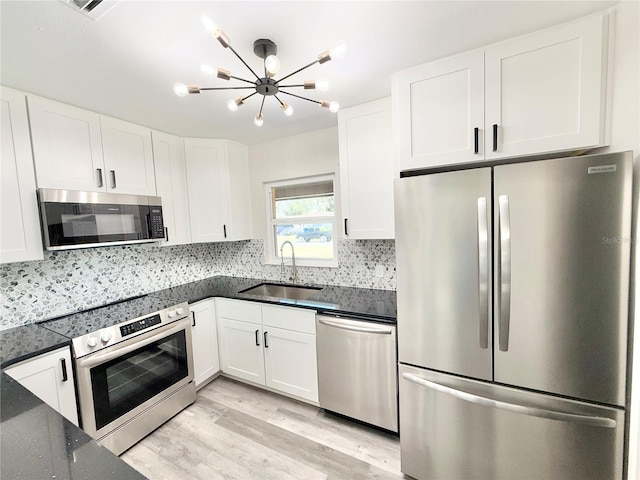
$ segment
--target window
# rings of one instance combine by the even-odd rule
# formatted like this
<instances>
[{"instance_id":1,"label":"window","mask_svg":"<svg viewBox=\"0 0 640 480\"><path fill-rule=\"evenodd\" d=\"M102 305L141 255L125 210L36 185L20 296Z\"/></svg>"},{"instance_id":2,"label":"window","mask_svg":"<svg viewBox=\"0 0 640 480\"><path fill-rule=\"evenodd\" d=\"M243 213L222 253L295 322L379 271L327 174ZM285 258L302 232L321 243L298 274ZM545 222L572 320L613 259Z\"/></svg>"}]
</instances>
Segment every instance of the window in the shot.
<instances>
[{"instance_id":1,"label":"window","mask_svg":"<svg viewBox=\"0 0 640 480\"><path fill-rule=\"evenodd\" d=\"M333 175L278 182L266 184L268 218L267 263L281 263L280 253L284 242L290 241L294 248L296 260L299 265L316 266L336 266L335 215L335 201ZM284 250L285 259L292 257L288 245Z\"/></svg>"}]
</instances>

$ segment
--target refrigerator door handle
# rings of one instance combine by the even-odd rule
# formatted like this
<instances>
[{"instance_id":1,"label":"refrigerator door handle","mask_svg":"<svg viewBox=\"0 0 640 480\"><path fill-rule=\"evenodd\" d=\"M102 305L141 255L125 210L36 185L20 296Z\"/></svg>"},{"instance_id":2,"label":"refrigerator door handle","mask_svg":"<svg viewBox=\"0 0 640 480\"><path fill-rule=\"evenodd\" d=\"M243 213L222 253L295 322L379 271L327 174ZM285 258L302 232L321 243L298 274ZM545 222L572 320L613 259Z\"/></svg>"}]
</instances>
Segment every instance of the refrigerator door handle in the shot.
<instances>
[{"instance_id":1,"label":"refrigerator door handle","mask_svg":"<svg viewBox=\"0 0 640 480\"><path fill-rule=\"evenodd\" d=\"M510 221L509 198L507 195L500 195L498 200L499 206L499 266L499 310L498 314L499 338L499 347L500 351L508 351L509 343L510 311L511 283L511 236Z\"/></svg>"},{"instance_id":2,"label":"refrigerator door handle","mask_svg":"<svg viewBox=\"0 0 640 480\"><path fill-rule=\"evenodd\" d=\"M489 311L489 291L488 287L489 281L488 274L489 270L488 265L489 260L488 247L487 197L479 197L477 200L477 222L478 244L478 300L479 306L479 342L480 348L488 349Z\"/></svg>"},{"instance_id":3,"label":"refrigerator door handle","mask_svg":"<svg viewBox=\"0 0 640 480\"><path fill-rule=\"evenodd\" d=\"M613 419L604 417L575 414L516 404L500 401L458 390L452 388L405 372L401 375L406 380L441 393L443 393L464 401L479 405L525 415L538 417L553 420L564 421L597 427L610 428L616 428L617 422Z\"/></svg>"}]
</instances>

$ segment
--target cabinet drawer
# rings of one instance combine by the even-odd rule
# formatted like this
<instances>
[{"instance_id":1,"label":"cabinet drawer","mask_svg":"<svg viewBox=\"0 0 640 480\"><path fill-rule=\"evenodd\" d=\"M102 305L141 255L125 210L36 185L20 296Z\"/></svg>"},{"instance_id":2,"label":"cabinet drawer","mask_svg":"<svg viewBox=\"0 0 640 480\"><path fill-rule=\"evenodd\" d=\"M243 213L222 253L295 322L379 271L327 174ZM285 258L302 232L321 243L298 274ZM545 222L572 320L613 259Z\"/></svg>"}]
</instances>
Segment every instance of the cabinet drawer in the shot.
<instances>
[{"instance_id":1,"label":"cabinet drawer","mask_svg":"<svg viewBox=\"0 0 640 480\"><path fill-rule=\"evenodd\" d=\"M219 317L248 322L253 323L261 324L261 305L258 303L236 300L218 298L216 301L216 309Z\"/></svg>"},{"instance_id":2,"label":"cabinet drawer","mask_svg":"<svg viewBox=\"0 0 640 480\"><path fill-rule=\"evenodd\" d=\"M311 334L315 335L315 311L293 308L270 306L262 306L262 317L263 325L280 328L288 330Z\"/></svg>"}]
</instances>

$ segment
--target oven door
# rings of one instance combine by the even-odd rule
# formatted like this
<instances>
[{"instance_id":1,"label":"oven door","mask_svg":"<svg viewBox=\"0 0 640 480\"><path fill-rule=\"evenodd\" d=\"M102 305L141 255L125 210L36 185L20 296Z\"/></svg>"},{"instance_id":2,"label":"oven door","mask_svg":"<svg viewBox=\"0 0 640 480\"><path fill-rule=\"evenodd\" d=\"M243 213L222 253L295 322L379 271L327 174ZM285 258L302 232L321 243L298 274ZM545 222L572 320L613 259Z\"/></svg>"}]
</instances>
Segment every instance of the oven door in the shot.
<instances>
[{"instance_id":1,"label":"oven door","mask_svg":"<svg viewBox=\"0 0 640 480\"><path fill-rule=\"evenodd\" d=\"M76 360L78 379L79 399L83 429L97 440L106 435L158 403L193 380L193 367L190 319L186 318L130 339L98 352L83 357Z\"/></svg>"}]
</instances>

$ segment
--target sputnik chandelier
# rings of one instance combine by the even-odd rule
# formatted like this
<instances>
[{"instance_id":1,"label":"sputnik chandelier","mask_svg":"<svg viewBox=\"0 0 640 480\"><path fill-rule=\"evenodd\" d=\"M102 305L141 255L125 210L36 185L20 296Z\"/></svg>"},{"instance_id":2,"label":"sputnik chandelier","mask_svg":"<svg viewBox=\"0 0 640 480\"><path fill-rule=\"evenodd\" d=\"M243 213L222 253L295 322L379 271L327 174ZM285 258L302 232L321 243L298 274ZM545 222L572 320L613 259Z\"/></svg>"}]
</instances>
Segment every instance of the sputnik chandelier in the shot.
<instances>
[{"instance_id":1,"label":"sputnik chandelier","mask_svg":"<svg viewBox=\"0 0 640 480\"><path fill-rule=\"evenodd\" d=\"M314 61L279 79L274 78L280 67L280 61L277 56L277 46L273 41L266 39L259 39L254 42L254 53L263 60L264 76L260 77L233 48L229 38L208 16L204 15L201 20L207 31L215 37L223 47L230 49L255 77L255 81L233 76L229 70L217 68L217 79L228 80L233 79L250 84L250 86L212 87L202 87L198 85L187 85L180 83L174 84L174 92L181 97L191 94L199 94L203 91L216 90L255 90L251 93L228 101L227 106L230 111L236 111L248 99L257 94L263 95L259 111L254 119L254 124L261 127L264 121L262 113L266 97L271 96L277 101L286 116L292 116L293 108L279 98L277 94L284 94L318 104L321 107L326 108L335 113L339 110L339 104L334 101L319 101L283 90L285 88L317 89L323 91L328 91L328 83L324 81L305 81L301 84L282 84L285 80L317 63L321 64L343 55L346 50L344 45L320 53ZM206 73L213 74L214 70L212 66L202 64L201 71Z\"/></svg>"}]
</instances>

